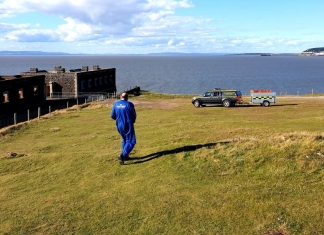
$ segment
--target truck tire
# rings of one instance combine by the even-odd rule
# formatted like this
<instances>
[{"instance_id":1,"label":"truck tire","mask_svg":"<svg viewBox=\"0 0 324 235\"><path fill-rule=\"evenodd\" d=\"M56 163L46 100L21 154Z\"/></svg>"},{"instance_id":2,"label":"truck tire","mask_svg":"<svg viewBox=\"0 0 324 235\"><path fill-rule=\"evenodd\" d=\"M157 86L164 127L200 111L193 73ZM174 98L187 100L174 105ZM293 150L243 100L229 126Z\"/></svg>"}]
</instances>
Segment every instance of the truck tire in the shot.
<instances>
[{"instance_id":1,"label":"truck tire","mask_svg":"<svg viewBox=\"0 0 324 235\"><path fill-rule=\"evenodd\" d=\"M266 107L270 106L270 102L266 100L267 101L263 101L263 106Z\"/></svg>"},{"instance_id":2,"label":"truck tire","mask_svg":"<svg viewBox=\"0 0 324 235\"><path fill-rule=\"evenodd\" d=\"M194 106L197 108L199 108L201 105L199 100L195 100L194 102Z\"/></svg>"},{"instance_id":3,"label":"truck tire","mask_svg":"<svg viewBox=\"0 0 324 235\"><path fill-rule=\"evenodd\" d=\"M224 99L226 100L223 100L222 104L223 106L228 108L229 106L230 108L231 104L230 100Z\"/></svg>"}]
</instances>

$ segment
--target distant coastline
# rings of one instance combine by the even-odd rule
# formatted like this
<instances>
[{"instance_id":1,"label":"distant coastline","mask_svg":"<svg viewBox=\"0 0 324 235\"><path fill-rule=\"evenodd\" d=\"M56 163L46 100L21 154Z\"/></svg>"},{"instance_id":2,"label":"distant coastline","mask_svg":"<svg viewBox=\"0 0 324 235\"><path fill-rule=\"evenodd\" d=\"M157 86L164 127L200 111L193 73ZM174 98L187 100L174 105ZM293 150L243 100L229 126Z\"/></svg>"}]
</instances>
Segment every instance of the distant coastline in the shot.
<instances>
[{"instance_id":1,"label":"distant coastline","mask_svg":"<svg viewBox=\"0 0 324 235\"><path fill-rule=\"evenodd\" d=\"M242 53L238 54L230 54L233 55L243 55L258 56L296 56L299 54L297 53Z\"/></svg>"},{"instance_id":2,"label":"distant coastline","mask_svg":"<svg viewBox=\"0 0 324 235\"><path fill-rule=\"evenodd\" d=\"M0 55L26 55L24 56L33 55L58 55L62 56L66 55L67 56L72 55L76 56L77 55L92 56L90 55L97 56L225 56L229 55L231 56L235 55L240 56L244 55L245 56L324 56L324 47L319 47L315 48L311 48L303 51L299 53L264 53L266 52L258 53L259 52L253 53L194 53L172 52L149 53L145 54L108 54L110 53L104 54L95 54L77 53L77 54L61 52L55 52L33 51L0 51Z\"/></svg>"},{"instance_id":3,"label":"distant coastline","mask_svg":"<svg viewBox=\"0 0 324 235\"><path fill-rule=\"evenodd\" d=\"M51 52L35 51L0 51L0 55L69 55L69 53L57 52Z\"/></svg>"},{"instance_id":4,"label":"distant coastline","mask_svg":"<svg viewBox=\"0 0 324 235\"><path fill-rule=\"evenodd\" d=\"M296 56L299 54L297 53L191 53L169 52L153 53L143 54L86 54L82 53L76 54L61 52L55 52L33 51L0 51L0 55L23 55L27 56L28 55L63 55L61 56L68 55L88 55L86 56L92 55L101 56L99 55L106 56L123 56L121 55L128 56L217 56L236 55L241 55L262 56Z\"/></svg>"}]
</instances>

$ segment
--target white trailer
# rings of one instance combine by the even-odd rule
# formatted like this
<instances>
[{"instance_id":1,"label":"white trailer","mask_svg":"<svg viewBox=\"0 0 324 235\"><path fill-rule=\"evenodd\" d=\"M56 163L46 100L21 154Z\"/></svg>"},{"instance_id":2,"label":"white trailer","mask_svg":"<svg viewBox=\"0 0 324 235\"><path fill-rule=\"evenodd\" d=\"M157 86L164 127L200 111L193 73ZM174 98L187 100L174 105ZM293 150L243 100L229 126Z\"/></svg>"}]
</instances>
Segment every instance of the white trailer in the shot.
<instances>
[{"instance_id":1,"label":"white trailer","mask_svg":"<svg viewBox=\"0 0 324 235\"><path fill-rule=\"evenodd\" d=\"M276 103L276 92L272 92L272 90L252 90L250 91L251 95L251 103L255 104L259 104L265 107L271 106L270 105L270 103Z\"/></svg>"}]
</instances>

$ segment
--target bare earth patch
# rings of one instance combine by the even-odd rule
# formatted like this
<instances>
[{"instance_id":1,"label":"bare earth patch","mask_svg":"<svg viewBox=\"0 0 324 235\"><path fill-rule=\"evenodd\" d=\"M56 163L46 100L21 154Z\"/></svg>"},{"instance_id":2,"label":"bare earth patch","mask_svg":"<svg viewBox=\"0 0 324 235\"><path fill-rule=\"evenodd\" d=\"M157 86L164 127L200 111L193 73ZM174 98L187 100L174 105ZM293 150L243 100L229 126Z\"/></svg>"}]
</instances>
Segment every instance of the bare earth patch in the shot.
<instances>
[{"instance_id":1,"label":"bare earth patch","mask_svg":"<svg viewBox=\"0 0 324 235\"><path fill-rule=\"evenodd\" d=\"M128 100L134 104L135 108L139 107L157 109L171 109L177 107L178 107L185 101L190 102L190 99L182 99L176 98L178 99L160 99L149 101L148 101L133 99ZM100 102L102 104L109 104L114 105L112 104L118 100L113 99L110 99Z\"/></svg>"}]
</instances>

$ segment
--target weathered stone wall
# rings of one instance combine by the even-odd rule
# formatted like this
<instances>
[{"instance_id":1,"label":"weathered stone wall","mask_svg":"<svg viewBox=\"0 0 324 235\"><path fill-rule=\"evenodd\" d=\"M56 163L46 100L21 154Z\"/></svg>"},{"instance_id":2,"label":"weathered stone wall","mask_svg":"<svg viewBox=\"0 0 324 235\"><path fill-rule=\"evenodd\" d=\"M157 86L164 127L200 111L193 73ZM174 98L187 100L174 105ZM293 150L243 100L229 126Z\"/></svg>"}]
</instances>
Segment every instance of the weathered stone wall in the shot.
<instances>
[{"instance_id":1,"label":"weathered stone wall","mask_svg":"<svg viewBox=\"0 0 324 235\"><path fill-rule=\"evenodd\" d=\"M45 75L45 81L47 86L48 84L49 86L50 82L60 85L58 86L56 85L55 87L61 87L61 89L54 89L53 92L71 92L71 93L75 92L75 77L74 73L47 73L43 75Z\"/></svg>"}]
</instances>

